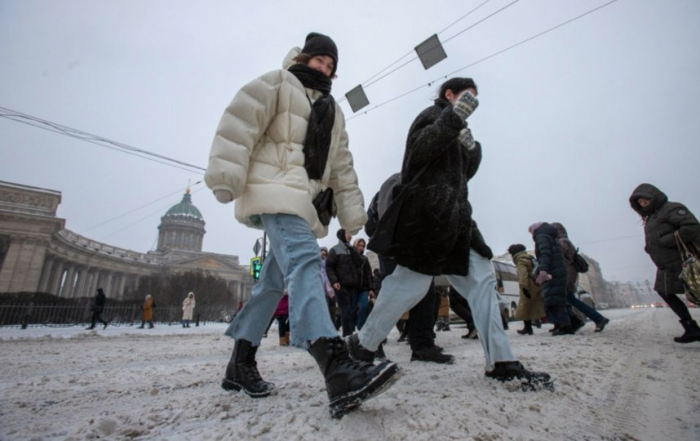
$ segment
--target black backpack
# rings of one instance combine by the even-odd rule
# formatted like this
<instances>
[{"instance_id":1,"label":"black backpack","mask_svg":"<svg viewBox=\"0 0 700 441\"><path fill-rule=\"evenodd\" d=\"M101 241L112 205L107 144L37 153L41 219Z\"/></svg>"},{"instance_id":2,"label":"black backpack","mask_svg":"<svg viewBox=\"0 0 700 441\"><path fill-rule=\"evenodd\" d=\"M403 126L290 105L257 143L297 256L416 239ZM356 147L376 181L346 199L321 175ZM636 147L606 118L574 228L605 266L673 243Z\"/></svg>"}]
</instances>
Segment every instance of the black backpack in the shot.
<instances>
[{"instance_id":1,"label":"black backpack","mask_svg":"<svg viewBox=\"0 0 700 441\"><path fill-rule=\"evenodd\" d=\"M579 252L577 248L576 251L575 255L573 259L573 264L574 268L577 272L578 273L584 273L588 272L589 268L589 264L588 263Z\"/></svg>"}]
</instances>

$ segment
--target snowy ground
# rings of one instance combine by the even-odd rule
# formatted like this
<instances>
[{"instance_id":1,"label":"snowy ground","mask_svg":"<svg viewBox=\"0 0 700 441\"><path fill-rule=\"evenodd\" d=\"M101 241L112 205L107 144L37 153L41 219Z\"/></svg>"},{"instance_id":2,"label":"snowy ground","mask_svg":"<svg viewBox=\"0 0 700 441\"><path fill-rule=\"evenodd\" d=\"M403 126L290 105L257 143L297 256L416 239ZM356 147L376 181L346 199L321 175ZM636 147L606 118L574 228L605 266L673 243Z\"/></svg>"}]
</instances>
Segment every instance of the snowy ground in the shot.
<instances>
[{"instance_id":1,"label":"snowy ground","mask_svg":"<svg viewBox=\"0 0 700 441\"><path fill-rule=\"evenodd\" d=\"M520 324L514 322L508 332L515 352L527 367L550 372L556 379L556 392L523 392L513 384L501 384L483 377L483 352L478 341L461 339L463 327L439 333L437 342L458 359L456 365L446 366L410 361L410 349L391 335L385 353L404 367L405 376L389 390L339 421L329 418L323 380L312 358L301 350L278 346L274 328L264 341L258 357L262 377L277 384L276 394L257 401L242 394L224 392L219 385L233 342L222 335L224 325L210 325L198 328L158 327L152 330L110 327L106 330L88 331L76 328L0 329L0 439L138 439L385 440L419 440L444 439L488 441L507 440L700 440L700 383L697 375L700 358L700 343L682 345L671 342L682 331L673 313L667 309L604 311L612 321L603 333L595 334L591 322L576 336L552 337L545 326L533 336L519 336L515 331Z\"/></svg>"}]
</instances>

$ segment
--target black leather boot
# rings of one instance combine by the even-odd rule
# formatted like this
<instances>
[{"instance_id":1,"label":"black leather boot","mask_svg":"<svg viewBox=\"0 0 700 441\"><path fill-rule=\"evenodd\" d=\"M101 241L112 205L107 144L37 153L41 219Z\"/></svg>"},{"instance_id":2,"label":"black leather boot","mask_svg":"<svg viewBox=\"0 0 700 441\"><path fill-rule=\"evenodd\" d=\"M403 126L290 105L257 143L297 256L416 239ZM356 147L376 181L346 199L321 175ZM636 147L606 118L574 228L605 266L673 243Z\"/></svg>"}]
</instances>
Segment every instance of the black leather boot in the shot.
<instances>
[{"instance_id":1,"label":"black leather boot","mask_svg":"<svg viewBox=\"0 0 700 441\"><path fill-rule=\"evenodd\" d=\"M400 376L401 370L395 363L384 361L375 366L366 362L350 359L344 340L339 337L333 338L320 338L310 347L309 352L313 356L325 378L326 388L329 399L329 410L332 418L341 418L349 411L357 407L367 400L383 392L395 382Z\"/></svg>"},{"instance_id":2,"label":"black leather boot","mask_svg":"<svg viewBox=\"0 0 700 441\"><path fill-rule=\"evenodd\" d=\"M542 388L554 391L553 381L548 373L540 372L533 372L528 370L518 361L505 361L503 362L496 362L493 371L485 371L485 376L503 382L518 379L522 381L522 390L536 390Z\"/></svg>"},{"instance_id":3,"label":"black leather boot","mask_svg":"<svg viewBox=\"0 0 700 441\"><path fill-rule=\"evenodd\" d=\"M346 337L345 340L350 357L356 360L363 361L368 363L373 364L376 356L380 349L383 355L383 349L381 344L377 351L373 352L369 350L360 345L358 333L355 333L351 335Z\"/></svg>"},{"instance_id":4,"label":"black leather boot","mask_svg":"<svg viewBox=\"0 0 700 441\"><path fill-rule=\"evenodd\" d=\"M532 330L532 325L531 321L524 321L524 328L521 330L517 330L517 333L523 335L533 335L534 333L533 328Z\"/></svg>"},{"instance_id":5,"label":"black leather boot","mask_svg":"<svg viewBox=\"0 0 700 441\"><path fill-rule=\"evenodd\" d=\"M231 390L240 391L242 388L245 393L254 398L268 397L274 388L274 384L264 381L261 377L257 369L257 364L255 357L258 347L252 346L251 342L244 340L236 340L231 358L227 367L225 377L222 383L222 388L226 390Z\"/></svg>"},{"instance_id":6,"label":"black leather boot","mask_svg":"<svg viewBox=\"0 0 700 441\"><path fill-rule=\"evenodd\" d=\"M680 337L675 337L674 341L678 343L689 343L693 342L700 341L700 329L697 323L693 320L681 320L680 322L684 329L685 329L685 333Z\"/></svg>"}]
</instances>

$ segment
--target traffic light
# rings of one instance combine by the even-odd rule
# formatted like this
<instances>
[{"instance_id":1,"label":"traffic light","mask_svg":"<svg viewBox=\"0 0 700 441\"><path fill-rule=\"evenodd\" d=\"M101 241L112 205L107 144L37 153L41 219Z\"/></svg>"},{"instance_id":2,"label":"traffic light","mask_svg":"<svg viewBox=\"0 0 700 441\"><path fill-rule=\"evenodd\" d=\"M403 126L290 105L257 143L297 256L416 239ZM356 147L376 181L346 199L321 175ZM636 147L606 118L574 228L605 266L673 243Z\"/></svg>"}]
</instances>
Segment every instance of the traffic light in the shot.
<instances>
[{"instance_id":1,"label":"traffic light","mask_svg":"<svg viewBox=\"0 0 700 441\"><path fill-rule=\"evenodd\" d=\"M260 257L255 257L250 260L250 273L253 277L255 280L259 280L260 276L260 272L262 267L262 258Z\"/></svg>"}]
</instances>

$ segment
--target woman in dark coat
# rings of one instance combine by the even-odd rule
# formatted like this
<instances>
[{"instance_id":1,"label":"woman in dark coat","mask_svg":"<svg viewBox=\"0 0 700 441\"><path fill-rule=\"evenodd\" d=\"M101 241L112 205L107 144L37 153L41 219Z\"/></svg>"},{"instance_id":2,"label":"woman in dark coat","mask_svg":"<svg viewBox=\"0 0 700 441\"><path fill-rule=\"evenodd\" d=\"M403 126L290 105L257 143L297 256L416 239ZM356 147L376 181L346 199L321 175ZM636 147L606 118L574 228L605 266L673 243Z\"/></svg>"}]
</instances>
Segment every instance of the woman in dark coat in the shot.
<instances>
[{"instance_id":1,"label":"woman in dark coat","mask_svg":"<svg viewBox=\"0 0 700 441\"><path fill-rule=\"evenodd\" d=\"M434 276L445 275L448 281L470 304L486 360L486 376L503 381L518 378L532 385L552 383L548 374L528 371L513 354L501 322L500 309L494 292L496 284L491 253L471 217L467 183L474 176L481 160L481 146L473 138L465 121L478 106L476 85L471 78L452 78L441 85L438 98L417 116L409 130L401 174L401 183L395 187L394 194L402 188L407 192L397 220L390 218L391 205L380 218L368 248L385 257L394 257L398 267L383 280L382 291L362 330L348 339L351 356L368 360L404 312L419 303L428 291ZM381 244L382 240L392 243L385 248L372 246L373 242Z\"/></svg>"},{"instance_id":2,"label":"woman in dark coat","mask_svg":"<svg viewBox=\"0 0 700 441\"><path fill-rule=\"evenodd\" d=\"M578 273L574 263L578 250L568 237L568 233L564 226L560 223L555 222L551 224L557 231L558 235L557 239L561 247L568 274L566 291L568 304L577 309L582 314L592 320L596 325L595 332L602 332L610 320L589 306L577 297ZM582 316L581 319L586 320Z\"/></svg>"},{"instance_id":3,"label":"woman in dark coat","mask_svg":"<svg viewBox=\"0 0 700 441\"><path fill-rule=\"evenodd\" d=\"M631 195L629 201L632 208L641 216L644 223L645 243L645 250L650 256L657 268L656 279L654 289L678 316L685 332L681 337L674 338L675 342L684 343L700 341L700 329L697 324L692 318L687 307L677 295L684 293L685 289L679 277L682 267L682 259L673 234L677 232L681 240L699 256L700 244L700 224L693 214L682 204L675 202L670 202L665 194L653 185L644 183L639 185Z\"/></svg>"},{"instance_id":4,"label":"woman in dark coat","mask_svg":"<svg viewBox=\"0 0 700 441\"><path fill-rule=\"evenodd\" d=\"M560 245L557 240L558 232L552 225L541 221L530 226L529 230L533 237L535 244L535 254L538 261L536 272L536 283L542 286L542 295L546 314L549 321L555 325L556 329L552 334L557 335L571 334L575 333L580 323L572 324L568 308L567 295L567 286L568 272Z\"/></svg>"}]
</instances>

